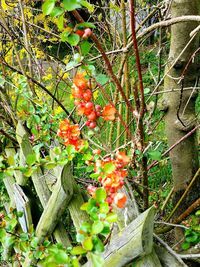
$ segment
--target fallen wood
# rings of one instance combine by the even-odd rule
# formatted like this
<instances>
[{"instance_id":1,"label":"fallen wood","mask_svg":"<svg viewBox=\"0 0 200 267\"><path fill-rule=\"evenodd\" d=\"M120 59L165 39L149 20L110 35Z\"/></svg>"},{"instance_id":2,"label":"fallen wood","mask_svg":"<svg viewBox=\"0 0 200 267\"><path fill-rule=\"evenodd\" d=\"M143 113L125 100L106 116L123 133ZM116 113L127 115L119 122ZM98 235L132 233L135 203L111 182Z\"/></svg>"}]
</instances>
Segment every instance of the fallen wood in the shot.
<instances>
[{"instance_id":1,"label":"fallen wood","mask_svg":"<svg viewBox=\"0 0 200 267\"><path fill-rule=\"evenodd\" d=\"M51 235L55 227L62 215L65 210L66 209L69 202L72 197L73 193L72 177L69 164L68 164L64 166L61 174L57 181L52 194L43 212L36 229L36 235L41 239L42 239L47 236Z\"/></svg>"}]
</instances>

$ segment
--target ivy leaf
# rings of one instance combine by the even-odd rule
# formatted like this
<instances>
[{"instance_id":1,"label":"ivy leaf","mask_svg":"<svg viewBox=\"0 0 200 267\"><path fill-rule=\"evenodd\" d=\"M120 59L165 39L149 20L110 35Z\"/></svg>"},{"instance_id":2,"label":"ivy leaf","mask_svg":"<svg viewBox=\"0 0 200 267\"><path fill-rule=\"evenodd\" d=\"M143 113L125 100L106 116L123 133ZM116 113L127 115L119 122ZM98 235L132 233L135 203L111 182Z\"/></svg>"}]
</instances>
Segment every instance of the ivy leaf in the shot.
<instances>
[{"instance_id":1,"label":"ivy leaf","mask_svg":"<svg viewBox=\"0 0 200 267\"><path fill-rule=\"evenodd\" d=\"M80 39L80 36L77 34L73 34L75 33L71 34L67 37L67 41L70 45L75 46L79 43Z\"/></svg>"},{"instance_id":2,"label":"ivy leaf","mask_svg":"<svg viewBox=\"0 0 200 267\"><path fill-rule=\"evenodd\" d=\"M103 202L106 198L106 192L104 188L98 188L95 193L95 198L97 202Z\"/></svg>"},{"instance_id":3,"label":"ivy leaf","mask_svg":"<svg viewBox=\"0 0 200 267\"><path fill-rule=\"evenodd\" d=\"M103 222L99 221L95 221L92 225L92 234L98 234L103 230L104 226Z\"/></svg>"},{"instance_id":4,"label":"ivy leaf","mask_svg":"<svg viewBox=\"0 0 200 267\"><path fill-rule=\"evenodd\" d=\"M55 3L57 1L53 0L46 0L42 6L42 10L45 15L49 15L52 11L54 9Z\"/></svg>"},{"instance_id":5,"label":"ivy leaf","mask_svg":"<svg viewBox=\"0 0 200 267\"><path fill-rule=\"evenodd\" d=\"M80 230L84 231L85 233L89 233L91 230L91 225L89 223L86 222L82 223L82 224L80 228Z\"/></svg>"},{"instance_id":6,"label":"ivy leaf","mask_svg":"<svg viewBox=\"0 0 200 267\"><path fill-rule=\"evenodd\" d=\"M81 0L63 0L63 3L65 10L70 11L72 11L78 8L81 8L80 1Z\"/></svg>"}]
</instances>

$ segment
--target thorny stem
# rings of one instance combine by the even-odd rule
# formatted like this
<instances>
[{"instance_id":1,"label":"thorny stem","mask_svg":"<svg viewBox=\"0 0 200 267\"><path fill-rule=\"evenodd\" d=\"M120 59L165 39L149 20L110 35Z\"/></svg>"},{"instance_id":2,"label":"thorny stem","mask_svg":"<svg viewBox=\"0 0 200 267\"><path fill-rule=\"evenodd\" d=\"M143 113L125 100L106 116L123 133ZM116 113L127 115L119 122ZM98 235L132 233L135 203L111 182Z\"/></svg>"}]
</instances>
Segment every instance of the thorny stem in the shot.
<instances>
[{"instance_id":1,"label":"thorny stem","mask_svg":"<svg viewBox=\"0 0 200 267\"><path fill-rule=\"evenodd\" d=\"M124 92L119 80L115 74L114 74L111 63L110 63L109 59L106 54L98 39L94 33L92 33L91 38L95 44L97 49L99 50L106 65L106 71L112 79L116 86L118 91L119 91L126 104L130 109L133 113L134 111L134 110L131 104L128 100ZM76 19L80 22L84 22L83 18L81 17L79 13L75 10L76 11L72 11L73 14Z\"/></svg>"}]
</instances>

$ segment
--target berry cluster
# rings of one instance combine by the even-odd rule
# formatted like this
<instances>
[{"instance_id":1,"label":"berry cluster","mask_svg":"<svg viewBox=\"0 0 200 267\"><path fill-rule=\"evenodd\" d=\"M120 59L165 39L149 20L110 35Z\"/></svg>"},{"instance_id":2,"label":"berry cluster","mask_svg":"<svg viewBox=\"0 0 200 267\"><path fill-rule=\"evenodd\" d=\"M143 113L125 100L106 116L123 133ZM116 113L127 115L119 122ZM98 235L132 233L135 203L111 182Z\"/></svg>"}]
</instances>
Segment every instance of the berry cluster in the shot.
<instances>
[{"instance_id":1,"label":"berry cluster","mask_svg":"<svg viewBox=\"0 0 200 267\"><path fill-rule=\"evenodd\" d=\"M71 125L69 120L68 119L64 119L66 120L61 121L59 127L58 132L57 130L57 135L63 139L64 140L64 144L65 146L70 145L74 145L76 150L78 151L82 148L84 144L84 140L83 140L79 138L80 134L80 129L78 124L72 125Z\"/></svg>"},{"instance_id":2,"label":"berry cluster","mask_svg":"<svg viewBox=\"0 0 200 267\"><path fill-rule=\"evenodd\" d=\"M87 118L86 125L93 129L96 127L97 123L96 124L96 120L100 115L101 117L101 111L102 109L100 105L96 105L96 106L91 102L92 96L92 91L89 86L89 84L85 77L83 73L77 73L74 79L73 83L72 92L72 96L73 96L75 100L74 102L77 107L78 113L78 115L85 115Z\"/></svg>"},{"instance_id":3,"label":"berry cluster","mask_svg":"<svg viewBox=\"0 0 200 267\"><path fill-rule=\"evenodd\" d=\"M97 119L101 116L106 120L114 120L115 118L116 109L111 105L110 104L106 105L103 109L100 105L95 105L91 102L92 96L92 91L88 82L85 77L84 73L77 73L73 81L72 92L72 96L75 98L74 103L76 106L78 111L78 115L85 115L87 118L86 125L91 128L93 129L96 127L97 123Z\"/></svg>"},{"instance_id":4,"label":"berry cluster","mask_svg":"<svg viewBox=\"0 0 200 267\"><path fill-rule=\"evenodd\" d=\"M122 208L125 206L126 200L127 199L125 194L120 192L118 192L122 187L124 184L124 179L127 175L127 170L123 169L129 162L129 158L124 152L120 152L118 151L115 156L115 158L113 161L111 158L107 158L103 160L97 160L94 165L95 173L99 174L98 180L106 191L107 195L106 201L109 205L110 206L110 210L112 210L112 204L114 203L118 208ZM90 185L87 189L89 193L93 196L95 195L96 187ZM109 166L110 170L108 170L108 166Z\"/></svg>"}]
</instances>

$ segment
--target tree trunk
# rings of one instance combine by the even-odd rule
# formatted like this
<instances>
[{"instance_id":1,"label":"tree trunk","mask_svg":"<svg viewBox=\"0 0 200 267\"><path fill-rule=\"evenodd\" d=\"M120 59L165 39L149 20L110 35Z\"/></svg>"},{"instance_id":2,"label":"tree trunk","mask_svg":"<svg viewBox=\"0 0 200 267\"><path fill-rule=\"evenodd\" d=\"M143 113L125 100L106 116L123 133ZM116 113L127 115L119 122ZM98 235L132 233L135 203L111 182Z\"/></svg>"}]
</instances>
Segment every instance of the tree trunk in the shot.
<instances>
[{"instance_id":1,"label":"tree trunk","mask_svg":"<svg viewBox=\"0 0 200 267\"><path fill-rule=\"evenodd\" d=\"M198 58L195 53L195 57L191 60L192 56L199 46L199 37L197 34L191 41L190 33L199 25L195 22L186 22L176 24L171 27L171 40L168 64L166 68L166 76L164 86L166 90L180 89L180 91L176 91L168 94L166 93L163 100L166 108L166 132L169 146L174 144L194 128L196 124L195 115L195 102L197 95L197 90L194 88L198 86L198 69L199 65ZM189 182L197 170L199 165L198 158L198 153L196 135L196 131L173 149L170 153L174 185L174 203L176 203L186 188ZM174 0L172 4L171 10L172 18L187 15L198 15L199 0ZM196 188L200 186L200 184L196 181L195 190L192 189L181 204L175 215L181 214L192 202L200 196L200 190ZM187 88L191 86L191 90L183 90Z\"/></svg>"}]
</instances>

